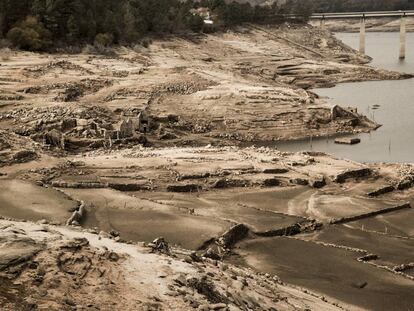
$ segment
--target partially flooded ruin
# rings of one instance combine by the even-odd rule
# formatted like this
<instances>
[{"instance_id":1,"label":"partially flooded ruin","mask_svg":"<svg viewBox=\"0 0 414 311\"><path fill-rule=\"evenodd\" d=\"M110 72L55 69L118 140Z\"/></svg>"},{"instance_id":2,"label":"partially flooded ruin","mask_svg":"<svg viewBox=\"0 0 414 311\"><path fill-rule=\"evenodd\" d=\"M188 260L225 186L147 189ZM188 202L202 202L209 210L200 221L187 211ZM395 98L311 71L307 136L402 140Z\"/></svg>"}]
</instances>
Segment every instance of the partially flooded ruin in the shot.
<instances>
[{"instance_id":1,"label":"partially flooded ruin","mask_svg":"<svg viewBox=\"0 0 414 311\"><path fill-rule=\"evenodd\" d=\"M345 45L326 29L312 25L286 25L278 26L245 25L223 33L174 36L154 40L150 47L116 48L114 55L14 52L0 67L0 309L9 310L228 310L410 310L414 305L414 228L414 165L408 162L368 161L360 163L312 148L292 151L278 149L278 142L325 139L338 135L353 135L375 131L382 125L352 104L352 93L344 105L333 105L314 90L348 82L410 79L412 74L369 66L370 58Z\"/></svg>"}]
</instances>

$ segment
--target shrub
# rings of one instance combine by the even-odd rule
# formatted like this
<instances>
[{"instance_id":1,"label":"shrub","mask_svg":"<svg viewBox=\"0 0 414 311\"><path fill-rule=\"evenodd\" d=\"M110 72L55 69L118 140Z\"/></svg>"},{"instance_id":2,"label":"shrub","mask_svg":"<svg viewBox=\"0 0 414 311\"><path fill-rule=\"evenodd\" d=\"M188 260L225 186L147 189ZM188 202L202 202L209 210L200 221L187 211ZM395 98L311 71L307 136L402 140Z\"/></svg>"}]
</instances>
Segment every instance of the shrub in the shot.
<instances>
[{"instance_id":1,"label":"shrub","mask_svg":"<svg viewBox=\"0 0 414 311\"><path fill-rule=\"evenodd\" d=\"M5 48L0 50L0 58L2 61L6 61L10 60L11 54L11 50L9 48Z\"/></svg>"},{"instance_id":2,"label":"shrub","mask_svg":"<svg viewBox=\"0 0 414 311\"><path fill-rule=\"evenodd\" d=\"M34 51L38 51L47 49L51 44L51 40L50 42L51 35L50 33L36 17L28 16L25 20L12 29L7 33L7 37L13 45L19 48Z\"/></svg>"},{"instance_id":3,"label":"shrub","mask_svg":"<svg viewBox=\"0 0 414 311\"><path fill-rule=\"evenodd\" d=\"M114 39L112 35L107 33L100 33L98 34L97 34L94 41L94 45L99 48L100 47L106 47L110 46L113 42L113 38Z\"/></svg>"},{"instance_id":4,"label":"shrub","mask_svg":"<svg viewBox=\"0 0 414 311\"><path fill-rule=\"evenodd\" d=\"M96 52L96 51L95 47L89 44L87 44L87 45L83 47L82 52L84 54L95 54Z\"/></svg>"},{"instance_id":5,"label":"shrub","mask_svg":"<svg viewBox=\"0 0 414 311\"><path fill-rule=\"evenodd\" d=\"M142 46L146 48L150 48L149 47L152 42L150 39L143 39L141 43Z\"/></svg>"},{"instance_id":6,"label":"shrub","mask_svg":"<svg viewBox=\"0 0 414 311\"><path fill-rule=\"evenodd\" d=\"M193 31L194 32L201 32L203 28L204 24L204 19L200 16L196 14L189 14L186 18L185 20L187 27Z\"/></svg>"},{"instance_id":7,"label":"shrub","mask_svg":"<svg viewBox=\"0 0 414 311\"><path fill-rule=\"evenodd\" d=\"M6 48L10 48L12 45L9 40L5 39L0 39L0 49Z\"/></svg>"}]
</instances>

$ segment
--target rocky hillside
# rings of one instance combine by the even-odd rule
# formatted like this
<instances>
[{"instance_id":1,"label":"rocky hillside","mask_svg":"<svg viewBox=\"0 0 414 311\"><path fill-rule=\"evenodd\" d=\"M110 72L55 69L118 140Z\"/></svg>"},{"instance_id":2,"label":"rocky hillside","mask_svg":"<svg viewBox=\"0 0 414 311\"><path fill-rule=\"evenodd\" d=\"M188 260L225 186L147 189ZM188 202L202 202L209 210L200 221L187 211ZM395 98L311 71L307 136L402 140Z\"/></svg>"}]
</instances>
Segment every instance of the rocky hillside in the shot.
<instances>
[{"instance_id":1,"label":"rocky hillside","mask_svg":"<svg viewBox=\"0 0 414 311\"><path fill-rule=\"evenodd\" d=\"M252 270L240 268L179 250L170 249L167 243L160 239L149 245L125 244L103 233L25 222L17 222L0 220L0 306L3 311L30 310L99 310L103 311L118 310L258 310L343 310L337 304L304 290L284 284L278 277L267 274L258 274Z\"/></svg>"}]
</instances>

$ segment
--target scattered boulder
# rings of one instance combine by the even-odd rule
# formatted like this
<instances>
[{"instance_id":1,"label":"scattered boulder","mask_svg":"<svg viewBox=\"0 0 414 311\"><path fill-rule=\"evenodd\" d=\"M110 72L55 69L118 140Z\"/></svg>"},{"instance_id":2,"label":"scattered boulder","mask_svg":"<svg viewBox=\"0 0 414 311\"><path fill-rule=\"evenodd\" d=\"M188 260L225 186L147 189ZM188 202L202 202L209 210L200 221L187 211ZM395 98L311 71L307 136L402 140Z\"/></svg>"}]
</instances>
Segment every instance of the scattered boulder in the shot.
<instances>
[{"instance_id":1,"label":"scattered boulder","mask_svg":"<svg viewBox=\"0 0 414 311\"><path fill-rule=\"evenodd\" d=\"M168 242L162 237L158 237L160 238L156 238L153 242L148 245L152 250L153 252L157 252L169 255L171 255L171 254Z\"/></svg>"}]
</instances>

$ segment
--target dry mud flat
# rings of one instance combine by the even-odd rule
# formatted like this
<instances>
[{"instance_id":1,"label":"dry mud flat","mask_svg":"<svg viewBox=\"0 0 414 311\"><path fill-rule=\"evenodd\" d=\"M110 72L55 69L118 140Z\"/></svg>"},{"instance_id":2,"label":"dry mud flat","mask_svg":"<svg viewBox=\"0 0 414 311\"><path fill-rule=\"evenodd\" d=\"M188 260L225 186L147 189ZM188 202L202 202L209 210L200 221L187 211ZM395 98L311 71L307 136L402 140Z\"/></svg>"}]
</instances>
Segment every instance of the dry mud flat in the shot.
<instances>
[{"instance_id":1,"label":"dry mud flat","mask_svg":"<svg viewBox=\"0 0 414 311\"><path fill-rule=\"evenodd\" d=\"M43 202L38 194L36 208L41 211L51 204L56 206L56 216L41 220L42 214L32 213L34 203L16 209L13 204L16 198L0 193L8 214L16 218L22 215L21 208L27 208L29 220L64 224L60 221L61 213L69 219L74 207L62 204L68 200L85 210L76 223L114 241L149 242L162 235L181 252L185 249L195 250L198 256L249 267L263 273L280 276L282 280L309 290L328 301L338 303L347 309L365 309L386 310L393 306L404 309L412 306L411 294L414 284L412 272L414 266L412 224L414 213L408 202L413 200L414 168L410 165L364 165L315 152L283 153L268 148L206 147L195 148L147 148L141 147L112 151L95 151L58 160L58 163L43 163L42 169L24 169L24 163L7 167L9 176L4 176L0 183L23 182L32 185L31 193L42 193L55 203ZM359 224L366 221L377 222L402 214L406 221L399 224L380 226L378 230ZM33 166L41 160L33 161Z\"/></svg>"}]
</instances>

